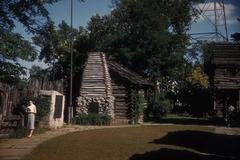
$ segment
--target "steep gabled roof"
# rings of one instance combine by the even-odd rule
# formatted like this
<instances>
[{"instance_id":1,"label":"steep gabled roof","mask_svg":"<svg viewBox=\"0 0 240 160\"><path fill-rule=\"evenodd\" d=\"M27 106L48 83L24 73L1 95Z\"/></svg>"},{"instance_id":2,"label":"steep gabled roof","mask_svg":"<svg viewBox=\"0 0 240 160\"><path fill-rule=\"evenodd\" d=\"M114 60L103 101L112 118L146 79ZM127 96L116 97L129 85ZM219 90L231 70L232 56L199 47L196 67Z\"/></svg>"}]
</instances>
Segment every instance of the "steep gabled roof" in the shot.
<instances>
[{"instance_id":1,"label":"steep gabled roof","mask_svg":"<svg viewBox=\"0 0 240 160\"><path fill-rule=\"evenodd\" d=\"M120 64L112 61L107 61L108 66L109 70L111 70L117 73L122 77L128 80L132 83L138 85L144 85L153 86L153 83L150 82L138 74L134 72Z\"/></svg>"}]
</instances>

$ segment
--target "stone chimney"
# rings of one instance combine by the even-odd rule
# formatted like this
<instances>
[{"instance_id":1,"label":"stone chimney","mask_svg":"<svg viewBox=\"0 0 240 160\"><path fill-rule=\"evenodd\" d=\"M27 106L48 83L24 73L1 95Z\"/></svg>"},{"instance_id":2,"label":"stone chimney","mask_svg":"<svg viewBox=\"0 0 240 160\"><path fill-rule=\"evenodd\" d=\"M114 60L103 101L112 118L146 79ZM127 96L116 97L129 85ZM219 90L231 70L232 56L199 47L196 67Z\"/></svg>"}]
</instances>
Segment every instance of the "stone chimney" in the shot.
<instances>
[{"instance_id":1,"label":"stone chimney","mask_svg":"<svg viewBox=\"0 0 240 160\"><path fill-rule=\"evenodd\" d=\"M111 79L108 69L107 63L106 61L105 54L101 52L91 52L93 53L89 53L87 62L84 69L82 78L80 91L80 95L77 100L78 106L76 110L79 114L83 113L87 114L91 112L93 110L98 113L105 113L109 115L113 118L114 118L114 98L112 94ZM94 107L94 109L90 108Z\"/></svg>"}]
</instances>

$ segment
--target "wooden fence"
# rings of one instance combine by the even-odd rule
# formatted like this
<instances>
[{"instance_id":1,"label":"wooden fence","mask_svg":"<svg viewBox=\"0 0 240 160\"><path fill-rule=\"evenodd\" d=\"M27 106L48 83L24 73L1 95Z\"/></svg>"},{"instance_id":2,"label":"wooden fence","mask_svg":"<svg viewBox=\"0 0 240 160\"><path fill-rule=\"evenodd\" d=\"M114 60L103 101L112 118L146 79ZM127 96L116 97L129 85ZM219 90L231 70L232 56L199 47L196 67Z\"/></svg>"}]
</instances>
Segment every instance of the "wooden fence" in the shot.
<instances>
[{"instance_id":1,"label":"wooden fence","mask_svg":"<svg viewBox=\"0 0 240 160\"><path fill-rule=\"evenodd\" d=\"M39 95L39 91L42 90L54 90L59 92L63 94L64 92L63 80L50 81L46 78L44 79L32 79L30 80L25 88L21 90L16 87L17 86L13 86L6 84L4 84L0 82L0 122L2 121L4 117L12 115L12 110L13 112L14 107L16 107L21 99L21 98L26 97L36 97Z\"/></svg>"}]
</instances>

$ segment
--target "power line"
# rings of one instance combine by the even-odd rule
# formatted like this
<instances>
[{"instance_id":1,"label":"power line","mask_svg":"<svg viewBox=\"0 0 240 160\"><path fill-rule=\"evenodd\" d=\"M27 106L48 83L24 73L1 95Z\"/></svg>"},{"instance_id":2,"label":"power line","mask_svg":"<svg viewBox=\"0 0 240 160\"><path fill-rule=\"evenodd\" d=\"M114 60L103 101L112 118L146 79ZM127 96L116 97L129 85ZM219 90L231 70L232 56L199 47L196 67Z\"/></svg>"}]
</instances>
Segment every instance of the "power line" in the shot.
<instances>
[{"instance_id":1,"label":"power line","mask_svg":"<svg viewBox=\"0 0 240 160\"><path fill-rule=\"evenodd\" d=\"M210 27L212 31L209 32L201 31L198 33L191 33L190 36L193 37L192 40L203 41L228 41L228 36L226 18L224 1L222 0L207 0L203 2L205 3L201 3L202 8L200 5L201 4L195 5L193 3L192 8L197 10L199 15L203 20L202 23L206 23ZM196 23L196 18L194 18L191 24ZM201 36L198 35L203 35Z\"/></svg>"}]
</instances>

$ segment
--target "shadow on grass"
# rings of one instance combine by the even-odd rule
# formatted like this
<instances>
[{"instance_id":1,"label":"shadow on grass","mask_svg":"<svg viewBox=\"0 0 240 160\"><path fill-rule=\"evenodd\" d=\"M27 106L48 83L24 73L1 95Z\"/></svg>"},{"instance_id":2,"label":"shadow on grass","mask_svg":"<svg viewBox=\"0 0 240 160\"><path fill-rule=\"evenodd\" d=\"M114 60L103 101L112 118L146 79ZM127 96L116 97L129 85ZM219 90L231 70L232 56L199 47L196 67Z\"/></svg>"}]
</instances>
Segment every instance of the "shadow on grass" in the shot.
<instances>
[{"instance_id":1,"label":"shadow on grass","mask_svg":"<svg viewBox=\"0 0 240 160\"><path fill-rule=\"evenodd\" d=\"M209 125L224 126L225 124L224 120L220 118L210 119L194 119L188 118L190 119L184 118L165 118L161 119L157 121L154 122L159 123L167 123L178 124L195 125Z\"/></svg>"},{"instance_id":2,"label":"shadow on grass","mask_svg":"<svg viewBox=\"0 0 240 160\"><path fill-rule=\"evenodd\" d=\"M129 160L226 160L226 158L222 158L212 155L203 155L192 152L185 150L178 150L172 149L165 148L155 151L148 152L144 154L136 154L129 158Z\"/></svg>"},{"instance_id":3,"label":"shadow on grass","mask_svg":"<svg viewBox=\"0 0 240 160\"><path fill-rule=\"evenodd\" d=\"M240 154L239 150L240 142L240 136L230 135L215 134L207 132L195 131L179 131L175 132L171 132L161 139L157 139L150 143L160 144L171 145L171 148L165 148L155 151L148 152L144 154L136 154L132 156L129 160L141 160L145 159L152 160L159 159L178 160L182 159L187 160L199 160L197 159L204 160L224 160L233 159L235 160L240 159ZM181 147L185 147L184 150L172 149L176 146ZM191 151L192 149L205 154L196 153Z\"/></svg>"}]
</instances>

